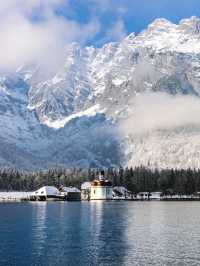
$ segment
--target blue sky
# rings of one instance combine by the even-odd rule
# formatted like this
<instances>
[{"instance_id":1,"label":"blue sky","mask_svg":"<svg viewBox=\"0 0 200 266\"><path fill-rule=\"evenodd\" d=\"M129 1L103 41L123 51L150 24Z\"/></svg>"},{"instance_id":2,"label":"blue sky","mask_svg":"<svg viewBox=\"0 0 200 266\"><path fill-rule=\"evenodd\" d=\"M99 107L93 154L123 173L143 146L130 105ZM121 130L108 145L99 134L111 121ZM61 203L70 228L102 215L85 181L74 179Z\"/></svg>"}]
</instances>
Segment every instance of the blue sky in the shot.
<instances>
[{"instance_id":1,"label":"blue sky","mask_svg":"<svg viewBox=\"0 0 200 266\"><path fill-rule=\"evenodd\" d=\"M95 37L88 41L89 44L100 45L107 41L111 41L117 39L117 36L107 36L108 29L112 29L120 21L123 25L123 33L126 34L133 32L139 32L144 29L156 18L163 17L173 22L177 23L180 19L193 16L193 15L200 16L200 0L69 0L67 6L59 11L58 12L70 19L75 20L82 24L87 23L92 19L96 18L99 22L101 27L98 33Z\"/></svg>"},{"instance_id":2,"label":"blue sky","mask_svg":"<svg viewBox=\"0 0 200 266\"><path fill-rule=\"evenodd\" d=\"M55 68L61 65L66 55L66 48L71 42L76 42L81 46L91 45L99 47L108 42L115 41L119 41L131 32L139 32L146 28L154 19L162 17L176 23L181 19L195 15L200 17L200 0L9 0L3 1L0 1L0 21L1 25L0 30L1 41L0 58L0 71L12 71L23 65L37 64L44 66L46 72L51 65Z\"/></svg>"}]
</instances>

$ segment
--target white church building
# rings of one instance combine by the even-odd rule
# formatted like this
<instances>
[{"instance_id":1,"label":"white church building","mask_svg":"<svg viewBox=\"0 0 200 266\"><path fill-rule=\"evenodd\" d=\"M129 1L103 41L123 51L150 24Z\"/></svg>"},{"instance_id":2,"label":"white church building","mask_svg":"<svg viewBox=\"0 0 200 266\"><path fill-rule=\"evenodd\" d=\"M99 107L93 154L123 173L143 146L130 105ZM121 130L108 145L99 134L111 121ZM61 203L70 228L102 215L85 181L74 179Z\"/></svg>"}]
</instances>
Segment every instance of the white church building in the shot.
<instances>
[{"instance_id":1,"label":"white church building","mask_svg":"<svg viewBox=\"0 0 200 266\"><path fill-rule=\"evenodd\" d=\"M103 172L101 172L100 176L99 174L99 179L94 180L91 182L87 182L83 183L81 187L82 195L82 199L89 200L108 200L113 199L113 190L112 183L108 180L105 179Z\"/></svg>"}]
</instances>

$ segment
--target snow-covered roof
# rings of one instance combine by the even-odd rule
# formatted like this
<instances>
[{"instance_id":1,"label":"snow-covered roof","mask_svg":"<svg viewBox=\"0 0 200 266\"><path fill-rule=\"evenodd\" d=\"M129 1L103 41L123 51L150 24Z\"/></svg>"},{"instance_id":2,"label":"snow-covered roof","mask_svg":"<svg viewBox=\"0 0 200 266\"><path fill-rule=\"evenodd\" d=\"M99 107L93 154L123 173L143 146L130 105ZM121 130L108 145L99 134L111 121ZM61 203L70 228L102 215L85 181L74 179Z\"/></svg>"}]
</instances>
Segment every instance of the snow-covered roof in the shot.
<instances>
[{"instance_id":1,"label":"snow-covered roof","mask_svg":"<svg viewBox=\"0 0 200 266\"><path fill-rule=\"evenodd\" d=\"M81 186L81 190L88 189L92 188L91 187L91 182L84 182Z\"/></svg>"},{"instance_id":2,"label":"snow-covered roof","mask_svg":"<svg viewBox=\"0 0 200 266\"><path fill-rule=\"evenodd\" d=\"M161 194L163 193L159 191L155 191L157 192L151 192L152 195Z\"/></svg>"},{"instance_id":3,"label":"snow-covered roof","mask_svg":"<svg viewBox=\"0 0 200 266\"><path fill-rule=\"evenodd\" d=\"M80 192L80 190L78 188L74 187L63 187L62 190L64 192Z\"/></svg>"},{"instance_id":4,"label":"snow-covered roof","mask_svg":"<svg viewBox=\"0 0 200 266\"><path fill-rule=\"evenodd\" d=\"M125 187L121 186L116 186L112 188L114 189L112 190L115 190L123 194L126 192L129 192Z\"/></svg>"},{"instance_id":5,"label":"snow-covered roof","mask_svg":"<svg viewBox=\"0 0 200 266\"><path fill-rule=\"evenodd\" d=\"M45 186L41 188L34 192L33 194L37 196L54 196L59 194L59 192L57 188L53 186Z\"/></svg>"}]
</instances>

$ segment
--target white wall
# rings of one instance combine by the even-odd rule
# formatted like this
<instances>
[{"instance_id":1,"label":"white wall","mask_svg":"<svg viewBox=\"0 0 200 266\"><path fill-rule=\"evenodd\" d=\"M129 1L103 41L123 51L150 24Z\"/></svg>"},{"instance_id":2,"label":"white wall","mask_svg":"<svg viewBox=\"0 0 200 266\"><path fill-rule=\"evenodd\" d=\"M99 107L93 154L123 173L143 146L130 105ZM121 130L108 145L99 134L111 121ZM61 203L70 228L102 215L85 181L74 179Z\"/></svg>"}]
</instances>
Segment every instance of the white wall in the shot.
<instances>
[{"instance_id":1,"label":"white wall","mask_svg":"<svg viewBox=\"0 0 200 266\"><path fill-rule=\"evenodd\" d=\"M92 186L91 189L90 199L92 200L95 199L110 199L114 198L112 196L112 187Z\"/></svg>"}]
</instances>

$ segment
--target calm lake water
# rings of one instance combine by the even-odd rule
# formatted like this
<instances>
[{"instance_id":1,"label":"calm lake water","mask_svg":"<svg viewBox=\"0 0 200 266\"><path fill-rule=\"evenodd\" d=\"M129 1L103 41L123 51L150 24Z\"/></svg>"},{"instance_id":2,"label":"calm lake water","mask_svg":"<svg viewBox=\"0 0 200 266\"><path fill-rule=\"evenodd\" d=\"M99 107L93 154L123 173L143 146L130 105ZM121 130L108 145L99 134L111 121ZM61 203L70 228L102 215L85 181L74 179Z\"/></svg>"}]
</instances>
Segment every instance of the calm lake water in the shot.
<instances>
[{"instance_id":1,"label":"calm lake water","mask_svg":"<svg viewBox=\"0 0 200 266\"><path fill-rule=\"evenodd\" d=\"M41 265L132 265L200 265L200 202L99 202L51 202L47 203L43 202L29 203L6 203L0 204L0 265L6 266Z\"/></svg>"}]
</instances>

